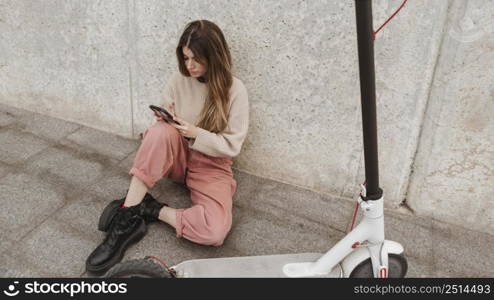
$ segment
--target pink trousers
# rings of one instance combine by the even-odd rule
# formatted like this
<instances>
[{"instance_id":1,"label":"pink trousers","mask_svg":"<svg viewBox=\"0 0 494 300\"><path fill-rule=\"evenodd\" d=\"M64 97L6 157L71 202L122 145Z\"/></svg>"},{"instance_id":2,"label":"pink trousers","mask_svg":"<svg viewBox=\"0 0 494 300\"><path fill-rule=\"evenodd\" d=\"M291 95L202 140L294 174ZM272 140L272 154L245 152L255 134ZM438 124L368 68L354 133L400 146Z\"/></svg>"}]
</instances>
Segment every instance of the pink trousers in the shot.
<instances>
[{"instance_id":1,"label":"pink trousers","mask_svg":"<svg viewBox=\"0 0 494 300\"><path fill-rule=\"evenodd\" d=\"M222 245L225 238L230 230L232 223L232 198L236 190L236 181L233 177L231 166L233 162L230 157L213 157L202 153L188 147L188 142L175 128L166 122L160 121L147 128L144 132L142 141L135 158L129 174L139 178L150 190L162 177L167 177L179 183L185 184L190 191L192 206L187 209L177 209L176 214L176 231L177 237L183 237L200 244L218 246Z\"/></svg>"}]
</instances>

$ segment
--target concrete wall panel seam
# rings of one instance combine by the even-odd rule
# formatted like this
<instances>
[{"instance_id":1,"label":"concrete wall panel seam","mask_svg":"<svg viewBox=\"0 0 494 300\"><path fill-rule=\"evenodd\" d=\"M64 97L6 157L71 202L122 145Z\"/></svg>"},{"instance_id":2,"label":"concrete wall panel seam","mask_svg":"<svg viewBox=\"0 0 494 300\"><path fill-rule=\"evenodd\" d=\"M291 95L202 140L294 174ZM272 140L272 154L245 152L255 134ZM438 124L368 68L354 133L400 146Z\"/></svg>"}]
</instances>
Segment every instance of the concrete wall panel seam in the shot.
<instances>
[{"instance_id":1,"label":"concrete wall panel seam","mask_svg":"<svg viewBox=\"0 0 494 300\"><path fill-rule=\"evenodd\" d=\"M408 175L402 180L402 189L405 193L399 193L403 195L402 203L408 206L407 199L411 180L414 169L414 165L417 157L418 150L420 146L420 141L429 104L432 88L438 67L445 37L444 31L448 28L448 12L450 11L451 1L448 1L446 7L441 16L443 19L441 23L441 29L438 33L440 41L433 51L431 58L434 58L432 72L429 72L426 77L427 79L426 86L427 86L425 90L427 95L424 100L424 104L420 105L419 121L414 123L419 125L413 130L411 142L409 145L408 153L412 152L408 165L407 163ZM409 209L413 211L410 207Z\"/></svg>"},{"instance_id":2,"label":"concrete wall panel seam","mask_svg":"<svg viewBox=\"0 0 494 300\"><path fill-rule=\"evenodd\" d=\"M134 106L136 91L138 89L138 85L134 83L136 77L134 76L137 69L136 67L137 51L135 44L136 37L135 32L135 0L127 0L127 14L128 20L127 24L128 28L127 33L127 37L128 49L126 58L128 62L129 82L129 91L130 111L131 133L130 137L133 138L135 137L134 112L135 111Z\"/></svg>"}]
</instances>

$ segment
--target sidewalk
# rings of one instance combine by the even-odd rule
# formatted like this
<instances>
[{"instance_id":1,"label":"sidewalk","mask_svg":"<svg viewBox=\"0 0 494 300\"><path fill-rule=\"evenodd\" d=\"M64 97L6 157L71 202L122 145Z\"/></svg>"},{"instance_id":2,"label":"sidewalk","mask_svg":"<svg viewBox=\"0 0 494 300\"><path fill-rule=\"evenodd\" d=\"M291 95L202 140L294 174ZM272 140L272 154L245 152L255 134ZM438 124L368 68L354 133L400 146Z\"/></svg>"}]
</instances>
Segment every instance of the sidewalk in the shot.
<instances>
[{"instance_id":1,"label":"sidewalk","mask_svg":"<svg viewBox=\"0 0 494 300\"><path fill-rule=\"evenodd\" d=\"M97 220L104 206L111 200L124 197L130 181L129 171L140 141L123 138L76 124L0 104L0 193L2 208L0 212L0 277L86 277L85 259L102 240L105 235L97 230ZM234 169L238 190L234 197L233 228L224 245L218 248L198 245L183 239L176 239L174 230L166 224L151 224L144 239L127 250L124 260L155 255L171 266L188 259L311 252L325 252L344 236L351 219L355 203L336 199L297 187L258 177ZM386 238L400 242L405 248L409 266L407 277L494 277L494 236L476 232L428 218L385 212ZM164 178L149 193L173 207L186 207L190 205L188 190L184 187Z\"/></svg>"}]
</instances>

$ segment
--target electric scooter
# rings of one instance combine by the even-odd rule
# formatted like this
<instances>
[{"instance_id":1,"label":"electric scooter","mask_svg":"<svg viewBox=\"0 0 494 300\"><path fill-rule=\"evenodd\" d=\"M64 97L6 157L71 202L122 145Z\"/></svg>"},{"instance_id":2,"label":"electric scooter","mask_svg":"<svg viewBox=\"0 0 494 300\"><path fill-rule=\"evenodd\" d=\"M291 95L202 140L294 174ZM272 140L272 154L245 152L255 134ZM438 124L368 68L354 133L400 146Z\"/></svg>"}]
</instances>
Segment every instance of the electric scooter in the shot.
<instances>
[{"instance_id":1,"label":"electric scooter","mask_svg":"<svg viewBox=\"0 0 494 300\"><path fill-rule=\"evenodd\" d=\"M367 277L382 278L391 277L400 278L405 276L408 268L403 246L396 242L384 239L383 191L379 186L375 92L375 82L372 15L372 0L355 0L358 47L363 134L366 182L361 185L361 191L358 197L358 205L364 214L360 223L326 253L310 253L258 256L203 259L191 260L169 267L157 258L151 257L119 263L109 270L104 277L250 277Z\"/></svg>"}]
</instances>

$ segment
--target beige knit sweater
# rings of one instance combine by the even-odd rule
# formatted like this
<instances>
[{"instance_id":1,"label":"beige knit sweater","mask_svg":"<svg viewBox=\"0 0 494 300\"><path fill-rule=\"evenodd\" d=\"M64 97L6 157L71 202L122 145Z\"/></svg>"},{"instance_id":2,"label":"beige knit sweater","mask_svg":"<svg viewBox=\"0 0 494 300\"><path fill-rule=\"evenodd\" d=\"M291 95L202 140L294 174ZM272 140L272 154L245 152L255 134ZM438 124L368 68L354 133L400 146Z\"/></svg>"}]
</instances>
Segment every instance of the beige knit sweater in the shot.
<instances>
[{"instance_id":1,"label":"beige knit sweater","mask_svg":"<svg viewBox=\"0 0 494 300\"><path fill-rule=\"evenodd\" d=\"M230 98L228 122L227 128L219 134L213 133L202 128L198 128L198 133L196 138L189 141L189 147L208 155L216 157L233 157L239 154L243 143L247 134L249 125L249 106L247 90L241 80L233 76L233 82L230 92ZM180 72L175 72L167 83L160 105L166 108L169 103L175 102L175 109L176 115L184 120L197 126L199 115L204 105L207 94L207 88L206 84L199 81L196 78L183 76Z\"/></svg>"}]
</instances>

